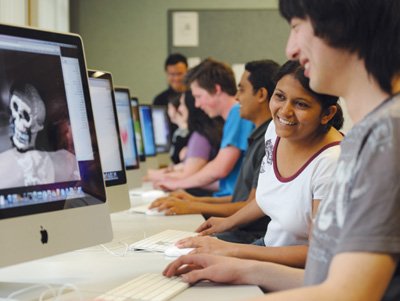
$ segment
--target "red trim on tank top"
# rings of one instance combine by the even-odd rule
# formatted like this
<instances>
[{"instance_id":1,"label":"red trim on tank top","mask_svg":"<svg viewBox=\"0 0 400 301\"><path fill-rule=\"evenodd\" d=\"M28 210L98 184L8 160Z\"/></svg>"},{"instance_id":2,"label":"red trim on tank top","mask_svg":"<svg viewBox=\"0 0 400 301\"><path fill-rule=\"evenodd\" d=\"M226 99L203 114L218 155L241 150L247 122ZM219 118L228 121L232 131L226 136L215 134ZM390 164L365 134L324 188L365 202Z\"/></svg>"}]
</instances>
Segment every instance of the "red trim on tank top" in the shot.
<instances>
[{"instance_id":1,"label":"red trim on tank top","mask_svg":"<svg viewBox=\"0 0 400 301\"><path fill-rule=\"evenodd\" d=\"M277 137L275 143L273 151L273 166L275 175L277 179L281 182L285 183L289 182L293 180L300 175L305 168L320 154L327 149L334 146L339 145L341 141L338 141L330 143L326 145L316 152L299 170L293 175L289 177L282 177L279 173L276 163L276 151L281 137Z\"/></svg>"}]
</instances>

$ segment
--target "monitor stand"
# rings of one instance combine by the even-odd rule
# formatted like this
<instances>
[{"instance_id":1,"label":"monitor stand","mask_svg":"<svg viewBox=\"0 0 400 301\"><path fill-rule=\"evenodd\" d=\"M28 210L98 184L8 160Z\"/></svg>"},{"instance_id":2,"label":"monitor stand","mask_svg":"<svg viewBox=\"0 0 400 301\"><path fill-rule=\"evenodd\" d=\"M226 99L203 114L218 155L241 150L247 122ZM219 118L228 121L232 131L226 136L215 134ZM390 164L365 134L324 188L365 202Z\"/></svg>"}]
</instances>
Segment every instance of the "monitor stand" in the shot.
<instances>
[{"instance_id":1,"label":"monitor stand","mask_svg":"<svg viewBox=\"0 0 400 301\"><path fill-rule=\"evenodd\" d=\"M136 188L138 188L142 186L142 174L140 169L136 169L132 170L126 170L127 177L128 189L129 190Z\"/></svg>"},{"instance_id":2,"label":"monitor stand","mask_svg":"<svg viewBox=\"0 0 400 301\"><path fill-rule=\"evenodd\" d=\"M146 156L146 173L148 169L158 169L159 167L159 162L157 156Z\"/></svg>"}]
</instances>

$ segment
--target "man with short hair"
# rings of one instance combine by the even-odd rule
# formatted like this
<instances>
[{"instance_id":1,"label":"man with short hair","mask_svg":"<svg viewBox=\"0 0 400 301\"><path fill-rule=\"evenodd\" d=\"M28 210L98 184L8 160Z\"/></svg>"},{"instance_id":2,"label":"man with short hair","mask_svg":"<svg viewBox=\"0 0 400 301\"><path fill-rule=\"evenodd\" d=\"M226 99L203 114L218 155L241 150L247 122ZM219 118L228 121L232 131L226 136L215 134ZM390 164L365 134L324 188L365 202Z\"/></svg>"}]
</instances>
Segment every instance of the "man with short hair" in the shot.
<instances>
[{"instance_id":1,"label":"man with short hair","mask_svg":"<svg viewBox=\"0 0 400 301\"><path fill-rule=\"evenodd\" d=\"M239 105L235 99L237 89L233 72L229 65L212 59L206 59L200 64L189 71L186 78L195 99L195 105L200 108L208 115L212 118L220 116L225 120L222 139L219 151L216 157L205 165L201 170L187 178L177 180L168 178L154 184L159 186L167 190L171 190L195 188L203 188L218 181L218 192L214 193L214 196L226 196L232 194L241 165L242 161L247 149L247 138L255 126L249 121L242 119L239 112Z\"/></svg>"},{"instance_id":2,"label":"man with short hair","mask_svg":"<svg viewBox=\"0 0 400 301\"><path fill-rule=\"evenodd\" d=\"M275 88L275 76L280 66L275 62L270 60L261 60L247 63L239 84L239 88L236 97L240 105L240 117L250 121L257 127L253 130L248 138L248 148L242 164L234 190L232 195L221 197L195 197L183 191L172 192L168 197L158 199L152 204L151 208L157 207L161 210L168 209L166 214L190 214L199 213L209 216L229 216L242 208L249 202L254 199L257 185L260 166L265 153L264 144L264 136L267 128L271 120L271 113L269 107L269 101ZM265 235L266 228L269 221L269 217L264 217L235 231L219 233L216 235L221 239L227 241L241 243L251 243Z\"/></svg>"},{"instance_id":3,"label":"man with short hair","mask_svg":"<svg viewBox=\"0 0 400 301\"><path fill-rule=\"evenodd\" d=\"M341 154L328 193L322 201L315 219L305 270L292 268L273 263L239 260L224 257L200 255L182 257L168 267L164 274L172 276L182 264L189 264L197 270L186 268L183 280L190 283L202 278L227 283L260 285L267 291L288 290L273 294L266 294L263 299L274 300L400 300L400 269L398 265L400 250L400 166L399 162L400 146L400 54L400 2L396 0L280 0L280 11L290 24L291 32L285 52L290 59L297 60L305 67L305 74L310 80L310 86L315 92L341 96L346 100L350 115L355 124L341 143Z\"/></svg>"},{"instance_id":4,"label":"man with short hair","mask_svg":"<svg viewBox=\"0 0 400 301\"><path fill-rule=\"evenodd\" d=\"M157 95L153 101L153 105L158 105L167 106L170 98L174 97L178 97L180 93L184 92L186 88L183 82L184 77L187 72L188 65L186 57L181 54L178 53L169 55L165 62L165 69L169 86L169 88Z\"/></svg>"}]
</instances>

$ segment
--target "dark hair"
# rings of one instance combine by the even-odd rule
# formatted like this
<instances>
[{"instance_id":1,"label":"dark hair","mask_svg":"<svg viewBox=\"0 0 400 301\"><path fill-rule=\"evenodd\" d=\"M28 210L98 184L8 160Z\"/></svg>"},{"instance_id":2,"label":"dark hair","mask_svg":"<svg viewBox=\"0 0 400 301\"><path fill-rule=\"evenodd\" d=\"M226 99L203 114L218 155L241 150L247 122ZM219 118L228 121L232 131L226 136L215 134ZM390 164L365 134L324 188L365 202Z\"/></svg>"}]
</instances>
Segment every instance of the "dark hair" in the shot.
<instances>
[{"instance_id":1,"label":"dark hair","mask_svg":"<svg viewBox=\"0 0 400 301\"><path fill-rule=\"evenodd\" d=\"M231 96L235 96L237 91L234 73L229 65L225 63L217 61L212 58L208 58L201 63L195 67L189 70L185 77L185 83L188 87L192 82L196 81L201 88L205 89L208 93L212 94L216 93L215 85L218 84L221 88L221 90Z\"/></svg>"},{"instance_id":2,"label":"dark hair","mask_svg":"<svg viewBox=\"0 0 400 301\"><path fill-rule=\"evenodd\" d=\"M248 62L245 66L245 70L250 73L248 80L251 84L253 88L253 92L255 93L262 87L266 89L268 93L268 102L272 95L275 88L276 84L275 76L280 67L279 64L271 60L260 60L256 61Z\"/></svg>"},{"instance_id":3,"label":"dark hair","mask_svg":"<svg viewBox=\"0 0 400 301\"><path fill-rule=\"evenodd\" d=\"M314 29L315 35L325 40L330 46L345 49L358 54L359 58L364 60L366 69L378 82L381 88L386 92L391 94L392 86L392 79L400 70L400 23L399 19L400 11L400 1L396 0L331 0L327 1L315 0L280 0L279 5L280 11L283 17L290 22L291 19L295 17L302 19L309 17Z\"/></svg>"},{"instance_id":4,"label":"dark hair","mask_svg":"<svg viewBox=\"0 0 400 301\"><path fill-rule=\"evenodd\" d=\"M183 93L176 93L178 94L173 94L168 97L168 103L172 104L175 108L176 110L179 107L180 103L180 98L182 94Z\"/></svg>"},{"instance_id":5,"label":"dark hair","mask_svg":"<svg viewBox=\"0 0 400 301\"><path fill-rule=\"evenodd\" d=\"M338 103L338 97L324 94L320 94L313 91L309 86L309 80L304 74L304 67L300 65L299 61L287 61L279 70L276 76L276 83L283 77L287 75L292 75L295 79L299 81L303 88L313 95L318 102L322 107L322 112L325 112L329 107L334 106L338 107L336 113L326 125L320 125L320 134L326 134L330 130L331 126L338 130L342 128L344 121L342 108Z\"/></svg>"},{"instance_id":6,"label":"dark hair","mask_svg":"<svg viewBox=\"0 0 400 301\"><path fill-rule=\"evenodd\" d=\"M221 117L214 118L210 118L204 111L200 109L195 107L195 101L191 91L185 91L185 104L187 108L189 113L188 122L188 127L190 134L196 131L207 139L214 148L218 149L220 146L224 121Z\"/></svg>"},{"instance_id":7,"label":"dark hair","mask_svg":"<svg viewBox=\"0 0 400 301\"><path fill-rule=\"evenodd\" d=\"M181 54L177 53L169 55L165 62L165 71L167 67L167 66L171 65L175 65L179 63L180 62L184 63L186 66L187 67L188 67L187 58Z\"/></svg>"}]
</instances>

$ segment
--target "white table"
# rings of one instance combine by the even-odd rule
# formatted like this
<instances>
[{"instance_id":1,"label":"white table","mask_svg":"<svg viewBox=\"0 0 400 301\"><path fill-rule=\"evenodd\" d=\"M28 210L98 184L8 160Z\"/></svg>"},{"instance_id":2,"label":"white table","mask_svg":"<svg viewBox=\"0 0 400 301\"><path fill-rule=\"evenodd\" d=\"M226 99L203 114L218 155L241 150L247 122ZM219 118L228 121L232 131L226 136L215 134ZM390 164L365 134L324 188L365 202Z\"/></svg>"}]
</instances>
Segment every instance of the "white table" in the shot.
<instances>
[{"instance_id":1,"label":"white table","mask_svg":"<svg viewBox=\"0 0 400 301\"><path fill-rule=\"evenodd\" d=\"M160 253L138 252L129 252L120 257L112 255L99 246L94 247L29 262L0 269L0 298L5 296L21 287L16 287L6 283L34 283L57 284L62 285L66 283L71 283L77 287L85 298L93 298L144 273L161 273L171 260ZM125 212L111 214L114 235L114 239L104 246L114 252L123 253L125 249L122 243L128 244L167 229L194 231L204 220L201 215L167 216L147 216L143 214L136 214ZM260 296L263 292L256 286L234 286L218 284L207 282L200 282L177 296L172 300L229 300ZM78 297L71 291L65 295L62 300L75 299ZM28 296L38 297L38 292L33 292ZM131 204L136 205L141 201L133 199Z\"/></svg>"}]
</instances>

